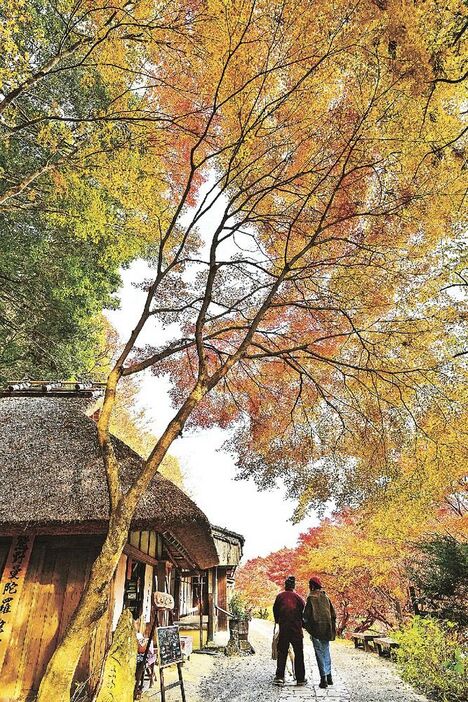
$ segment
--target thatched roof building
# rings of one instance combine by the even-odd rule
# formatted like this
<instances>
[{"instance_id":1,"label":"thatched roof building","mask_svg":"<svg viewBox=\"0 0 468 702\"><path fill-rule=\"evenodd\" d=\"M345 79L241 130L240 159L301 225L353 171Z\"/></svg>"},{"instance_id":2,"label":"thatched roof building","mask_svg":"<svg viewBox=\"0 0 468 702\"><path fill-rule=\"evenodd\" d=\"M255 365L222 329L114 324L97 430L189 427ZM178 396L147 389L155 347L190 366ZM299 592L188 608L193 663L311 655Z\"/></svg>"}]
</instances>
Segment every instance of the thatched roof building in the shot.
<instances>
[{"instance_id":1,"label":"thatched roof building","mask_svg":"<svg viewBox=\"0 0 468 702\"><path fill-rule=\"evenodd\" d=\"M0 612L0 702L23 702L34 698L48 662L72 618L104 539L109 519L109 504L106 477L97 437L97 426L91 415L96 408L95 388L67 383L58 384L22 383L0 392L0 590L3 594ZM130 609L139 633L150 636L155 624L164 625L185 613L198 612L200 646L206 633L211 639L216 629L227 626L216 613L227 607L227 579L240 558L243 540L240 536L210 525L206 516L184 492L164 477L157 475L140 501L110 587L108 606L83 652L75 674L75 683L86 683L91 694L97 684L104 655L123 608ZM123 488L127 489L143 464L143 459L115 436L113 442L120 469ZM155 592L170 594L174 602L173 612L159 610ZM206 632L202 620L208 618Z\"/></svg>"},{"instance_id":2,"label":"thatched roof building","mask_svg":"<svg viewBox=\"0 0 468 702\"><path fill-rule=\"evenodd\" d=\"M3 534L14 533L29 527L40 533L41 529L54 527L105 532L109 508L106 479L97 438L96 423L85 413L89 399L78 397L5 397L0 399L0 529ZM132 525L134 529L154 529L162 533L169 532L182 544L196 567L206 569L218 563L218 557L209 522L205 515L185 493L163 476L157 475L139 505ZM124 489L142 466L142 458L120 440L114 437L113 442L120 465Z\"/></svg>"}]
</instances>

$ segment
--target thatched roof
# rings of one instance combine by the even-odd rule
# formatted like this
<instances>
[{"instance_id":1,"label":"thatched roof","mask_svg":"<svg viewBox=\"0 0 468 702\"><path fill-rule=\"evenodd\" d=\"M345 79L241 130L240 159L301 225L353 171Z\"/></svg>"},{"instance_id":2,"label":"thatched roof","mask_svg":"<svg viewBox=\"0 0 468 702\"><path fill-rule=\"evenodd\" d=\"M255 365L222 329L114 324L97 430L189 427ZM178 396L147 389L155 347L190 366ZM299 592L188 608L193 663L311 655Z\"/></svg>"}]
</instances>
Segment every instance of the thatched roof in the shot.
<instances>
[{"instance_id":1,"label":"thatched roof","mask_svg":"<svg viewBox=\"0 0 468 702\"><path fill-rule=\"evenodd\" d=\"M71 527L100 532L105 531L109 507L106 480L98 443L96 424L85 413L88 401L82 398L32 397L0 398L0 533L15 531L19 528ZM158 474L139 503L133 523L134 528L152 528L160 532L169 531L181 543L197 567L204 569L219 563L208 519L190 498L170 481ZM120 465L124 490L141 465L142 459L123 442L114 438L114 446Z\"/></svg>"}]
</instances>

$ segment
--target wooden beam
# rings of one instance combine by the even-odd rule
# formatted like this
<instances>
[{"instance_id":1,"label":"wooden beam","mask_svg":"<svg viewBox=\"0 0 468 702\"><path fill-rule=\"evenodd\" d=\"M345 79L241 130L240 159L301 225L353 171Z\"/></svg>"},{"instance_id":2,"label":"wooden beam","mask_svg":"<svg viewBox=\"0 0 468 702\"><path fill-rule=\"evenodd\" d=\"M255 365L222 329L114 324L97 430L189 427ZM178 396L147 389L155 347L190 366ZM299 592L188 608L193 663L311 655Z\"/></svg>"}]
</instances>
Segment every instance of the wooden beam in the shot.
<instances>
[{"instance_id":1,"label":"wooden beam","mask_svg":"<svg viewBox=\"0 0 468 702\"><path fill-rule=\"evenodd\" d=\"M172 564L176 570L180 570L180 564L177 564L176 560L175 559L176 557L172 554L170 550L167 546L167 543L166 546L166 552L169 560Z\"/></svg>"},{"instance_id":2,"label":"wooden beam","mask_svg":"<svg viewBox=\"0 0 468 702\"><path fill-rule=\"evenodd\" d=\"M215 619L216 615L215 610L215 602L214 602L216 586L216 566L208 571L207 575L208 581L208 623L207 627L208 635L208 642L214 642L215 626Z\"/></svg>"},{"instance_id":3,"label":"wooden beam","mask_svg":"<svg viewBox=\"0 0 468 702\"><path fill-rule=\"evenodd\" d=\"M135 560L154 566L158 566L158 560L147 554L143 552L139 549L128 543L124 546L123 553Z\"/></svg>"},{"instance_id":4,"label":"wooden beam","mask_svg":"<svg viewBox=\"0 0 468 702\"><path fill-rule=\"evenodd\" d=\"M226 569L218 567L217 572L218 576L217 583L217 599L219 608L226 611L228 606L227 599L227 582ZM227 615L222 612L218 611L218 631L227 631L228 627Z\"/></svg>"}]
</instances>

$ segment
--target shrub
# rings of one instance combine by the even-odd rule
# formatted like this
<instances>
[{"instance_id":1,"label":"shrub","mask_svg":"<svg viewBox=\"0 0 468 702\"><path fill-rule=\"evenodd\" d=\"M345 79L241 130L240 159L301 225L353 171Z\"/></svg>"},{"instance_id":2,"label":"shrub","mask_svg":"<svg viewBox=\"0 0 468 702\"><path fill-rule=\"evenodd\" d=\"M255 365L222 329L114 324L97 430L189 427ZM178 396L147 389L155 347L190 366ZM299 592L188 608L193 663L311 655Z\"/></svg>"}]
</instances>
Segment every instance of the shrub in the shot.
<instances>
[{"instance_id":1,"label":"shrub","mask_svg":"<svg viewBox=\"0 0 468 702\"><path fill-rule=\"evenodd\" d=\"M248 606L246 601L242 595L238 593L234 593L231 598L229 605L229 610L232 616L237 619L244 620L251 620L251 610Z\"/></svg>"},{"instance_id":2,"label":"shrub","mask_svg":"<svg viewBox=\"0 0 468 702\"><path fill-rule=\"evenodd\" d=\"M450 535L437 535L416 545L409 574L412 581L419 593L418 602L426 611L430 609L430 614L439 618L452 621L463 627L468 624L468 617L466 605L468 594L468 542L460 541Z\"/></svg>"},{"instance_id":3,"label":"shrub","mask_svg":"<svg viewBox=\"0 0 468 702\"><path fill-rule=\"evenodd\" d=\"M468 687L467 678L468 666L467 651L463 649L463 641L462 636L451 623L444 623L432 618L425 618L415 617L401 631L395 634L396 640L401 644L397 652L397 661L402 673L402 677L424 692L443 702L459 702L464 699L468 699Z\"/></svg>"},{"instance_id":4,"label":"shrub","mask_svg":"<svg viewBox=\"0 0 468 702\"><path fill-rule=\"evenodd\" d=\"M271 614L268 608L259 608L256 612L256 616L261 619L263 620L267 620L271 618Z\"/></svg>"}]
</instances>

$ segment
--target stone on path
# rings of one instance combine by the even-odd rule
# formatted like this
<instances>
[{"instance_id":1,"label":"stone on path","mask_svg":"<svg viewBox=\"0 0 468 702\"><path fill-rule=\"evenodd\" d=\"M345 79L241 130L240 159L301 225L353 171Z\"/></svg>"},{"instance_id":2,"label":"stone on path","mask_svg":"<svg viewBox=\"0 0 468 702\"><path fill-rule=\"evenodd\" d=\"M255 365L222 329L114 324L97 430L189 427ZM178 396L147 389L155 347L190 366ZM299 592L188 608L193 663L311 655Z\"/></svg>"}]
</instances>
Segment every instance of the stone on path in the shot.
<instances>
[{"instance_id":1,"label":"stone on path","mask_svg":"<svg viewBox=\"0 0 468 702\"><path fill-rule=\"evenodd\" d=\"M320 678L316 664L313 648L307 635L305 635L304 642L305 664L308 681L308 685L303 687L294 685L294 682L286 682L284 687L278 688L279 695L270 699L276 699L280 702L294 702L294 700L308 700L312 702L319 700L330 700L330 702L350 702L350 696L344 681L338 672L334 669L333 674L334 684L326 689L319 688ZM271 662L274 669L274 661Z\"/></svg>"}]
</instances>

